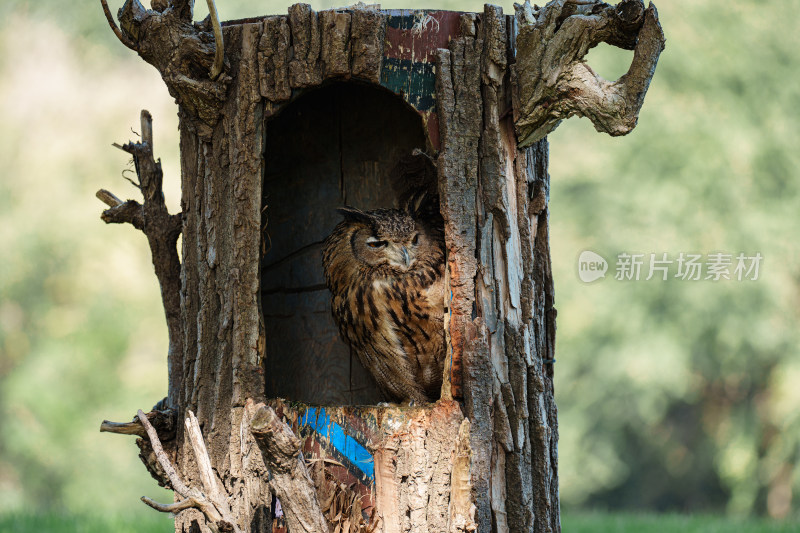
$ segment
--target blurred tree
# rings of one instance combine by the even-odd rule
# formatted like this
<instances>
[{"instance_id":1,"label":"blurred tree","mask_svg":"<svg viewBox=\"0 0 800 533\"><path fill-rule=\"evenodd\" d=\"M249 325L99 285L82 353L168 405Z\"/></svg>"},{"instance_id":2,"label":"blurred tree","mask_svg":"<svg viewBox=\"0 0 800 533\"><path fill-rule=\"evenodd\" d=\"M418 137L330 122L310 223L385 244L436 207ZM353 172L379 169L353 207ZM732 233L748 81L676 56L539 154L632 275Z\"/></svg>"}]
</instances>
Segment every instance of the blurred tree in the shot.
<instances>
[{"instance_id":1,"label":"blurred tree","mask_svg":"<svg viewBox=\"0 0 800 533\"><path fill-rule=\"evenodd\" d=\"M689 511L725 509L733 513L765 512L782 518L796 509L799 475L796 467L800 433L798 415L786 407L799 399L789 384L797 377L800 346L798 331L798 239L800 220L796 170L800 167L797 91L790 89L800 66L794 52L798 44L793 21L778 14L789 6L775 2L677 2L662 7L661 16L669 41L636 131L616 145L594 135L587 123L568 122L551 137L553 186L553 237L559 316L557 394L562 416L562 492L565 503L607 507ZM764 255L758 281L614 281L613 270L617 253L711 253L719 251ZM609 278L592 285L582 284L575 274L577 257L582 249L595 250L611 262ZM603 47L590 54L589 62L608 75L619 74L629 58ZM578 162L572 155L578 151L584 155Z\"/></svg>"}]
</instances>

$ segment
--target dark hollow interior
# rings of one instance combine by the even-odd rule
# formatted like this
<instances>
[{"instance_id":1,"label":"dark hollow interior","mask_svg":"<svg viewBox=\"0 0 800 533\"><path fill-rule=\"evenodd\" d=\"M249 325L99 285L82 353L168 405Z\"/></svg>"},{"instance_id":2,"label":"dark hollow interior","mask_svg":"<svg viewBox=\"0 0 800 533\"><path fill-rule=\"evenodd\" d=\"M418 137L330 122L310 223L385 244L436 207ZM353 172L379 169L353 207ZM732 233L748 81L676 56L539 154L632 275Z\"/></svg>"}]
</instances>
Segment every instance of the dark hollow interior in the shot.
<instances>
[{"instance_id":1,"label":"dark hollow interior","mask_svg":"<svg viewBox=\"0 0 800 533\"><path fill-rule=\"evenodd\" d=\"M321 258L323 242L341 219L335 208L348 204L366 210L382 207L398 207L398 200L408 189L408 180L396 173L396 165L416 148L425 149L425 134L420 116L398 96L379 87L353 83L340 83L311 91L301 96L266 124L264 195L265 229L261 279L262 307L266 331L266 395L308 403L346 405L373 404L383 400L374 381L340 337L330 311L330 295L324 281Z\"/></svg>"}]
</instances>

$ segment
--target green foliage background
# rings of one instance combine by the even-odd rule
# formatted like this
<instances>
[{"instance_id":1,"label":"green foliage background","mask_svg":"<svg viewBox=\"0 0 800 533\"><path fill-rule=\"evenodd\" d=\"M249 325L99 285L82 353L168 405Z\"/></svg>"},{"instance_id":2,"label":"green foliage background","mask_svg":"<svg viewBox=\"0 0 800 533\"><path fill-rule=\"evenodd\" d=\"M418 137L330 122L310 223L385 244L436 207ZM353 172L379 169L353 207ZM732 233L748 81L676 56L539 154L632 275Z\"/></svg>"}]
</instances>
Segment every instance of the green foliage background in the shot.
<instances>
[{"instance_id":1,"label":"green foliage background","mask_svg":"<svg viewBox=\"0 0 800 533\"><path fill-rule=\"evenodd\" d=\"M799 254L800 65L796 27L799 1L661 0L659 7L668 42L635 132L618 140L595 133L587 120L570 119L551 136L551 233L559 314L557 380L560 425L561 492L564 506L719 512L797 517L800 439ZM129 198L137 193L121 176L127 157L109 144L133 139L140 108L154 114L156 150L164 162L167 202L177 211L179 172L176 110L156 71L118 43L107 27L98 2L5 0L0 29L0 348L0 513L66 509L72 512L146 511L136 500L143 494L166 500L138 462L132 440L97 433L101 419L125 420L163 397L166 385L166 335L157 288L144 238L129 228L103 225L94 192L102 187ZM577 256L588 248L612 261L618 253L759 252L765 257L758 282L614 281L613 275L588 286L577 278ZM216 0L223 19L286 11L283 3ZM622 74L631 55L602 46L590 54L588 62L609 79ZM427 7L481 11L480 2L384 2L383 7ZM204 3L198 1L196 19L204 17Z\"/></svg>"}]
</instances>

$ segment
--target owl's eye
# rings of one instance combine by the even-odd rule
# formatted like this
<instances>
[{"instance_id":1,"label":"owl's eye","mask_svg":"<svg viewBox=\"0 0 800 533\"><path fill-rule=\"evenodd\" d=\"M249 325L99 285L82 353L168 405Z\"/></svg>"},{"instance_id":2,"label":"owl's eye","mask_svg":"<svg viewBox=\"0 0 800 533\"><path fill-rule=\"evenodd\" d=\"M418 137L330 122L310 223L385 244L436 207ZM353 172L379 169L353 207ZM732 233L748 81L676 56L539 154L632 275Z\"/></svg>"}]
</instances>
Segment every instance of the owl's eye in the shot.
<instances>
[{"instance_id":1,"label":"owl's eye","mask_svg":"<svg viewBox=\"0 0 800 533\"><path fill-rule=\"evenodd\" d=\"M412 245L416 245L415 246L419 243L419 239L420 235L418 232L417 234L415 234L412 240Z\"/></svg>"},{"instance_id":2,"label":"owl's eye","mask_svg":"<svg viewBox=\"0 0 800 533\"><path fill-rule=\"evenodd\" d=\"M383 240L384 241L377 240L373 240L375 241L367 241L367 245L368 245L373 248L381 248L386 246L387 245L387 241Z\"/></svg>"}]
</instances>

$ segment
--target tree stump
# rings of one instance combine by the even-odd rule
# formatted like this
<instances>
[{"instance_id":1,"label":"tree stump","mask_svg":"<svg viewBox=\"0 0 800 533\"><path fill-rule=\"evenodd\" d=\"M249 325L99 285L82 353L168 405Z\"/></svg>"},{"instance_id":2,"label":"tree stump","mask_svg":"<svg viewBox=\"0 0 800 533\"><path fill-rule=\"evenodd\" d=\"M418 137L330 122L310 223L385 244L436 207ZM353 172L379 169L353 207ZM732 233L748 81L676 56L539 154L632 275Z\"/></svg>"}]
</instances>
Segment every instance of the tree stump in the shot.
<instances>
[{"instance_id":1,"label":"tree stump","mask_svg":"<svg viewBox=\"0 0 800 533\"><path fill-rule=\"evenodd\" d=\"M146 9L136 0L127 0L118 14L119 28L102 0L110 24L122 42L159 69L180 110L182 214L169 216L162 204L160 167L153 158L152 137L125 147L136 160L145 204L104 195L107 222L129 222L148 234L170 326L169 392L150 415L141 414L130 424L104 423L103 430L138 435L143 460L158 481L177 490L172 505L148 504L176 514L176 531L278 531L287 524L292 533L321 530L402 532L431 531L560 532L557 463L558 422L553 393L555 318L548 231L548 132L569 115L589 116L602 130L619 135L632 129L664 43L655 8L633 0L610 6L597 1L554 0L542 9L525 3L513 17L490 5L482 13L388 10L362 5L316 13L306 4L292 5L287 14L218 24L212 0L208 0L213 16L202 23L192 23L192 1L163 0ZM384 405L372 380L337 335L328 309L330 296L322 281L321 242L337 222L334 209L347 202L365 209L395 206L410 184L439 191L446 243L445 333L448 353L441 399L433 405ZM615 83L603 81L582 61L587 51L601 41L636 50L631 71ZM181 262L174 259L178 219L182 236ZM427 171L397 172L399 160Z\"/></svg>"}]
</instances>

